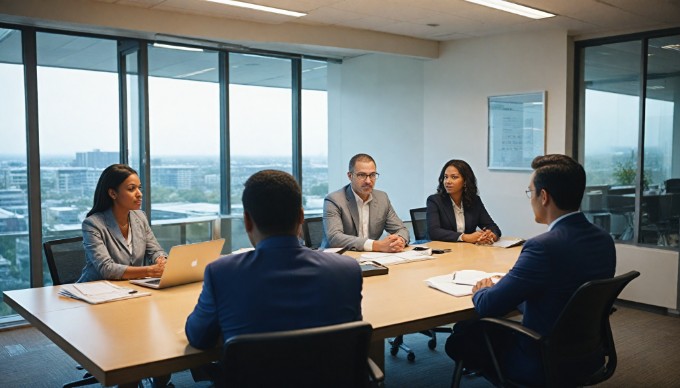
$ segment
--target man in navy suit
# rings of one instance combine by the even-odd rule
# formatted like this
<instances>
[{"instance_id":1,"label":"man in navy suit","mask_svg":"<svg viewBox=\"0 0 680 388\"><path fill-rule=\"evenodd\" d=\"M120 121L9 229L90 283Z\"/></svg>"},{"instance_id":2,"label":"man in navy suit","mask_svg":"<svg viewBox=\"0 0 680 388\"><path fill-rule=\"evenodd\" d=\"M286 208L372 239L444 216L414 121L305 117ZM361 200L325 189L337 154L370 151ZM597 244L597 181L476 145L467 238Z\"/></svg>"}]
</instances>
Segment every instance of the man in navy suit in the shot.
<instances>
[{"instance_id":1,"label":"man in navy suit","mask_svg":"<svg viewBox=\"0 0 680 388\"><path fill-rule=\"evenodd\" d=\"M308 328L361 320L362 276L358 262L352 258L333 253L316 252L299 244L298 236L304 218L300 187L289 173L266 169L255 174L246 181L242 198L246 233L256 250L222 257L206 267L203 288L195 308L186 321L185 330L190 345L202 349L216 347L221 336L223 341L238 334L278 331Z\"/></svg>"},{"instance_id":2,"label":"man in navy suit","mask_svg":"<svg viewBox=\"0 0 680 388\"><path fill-rule=\"evenodd\" d=\"M516 309L523 313L523 325L543 335L550 333L557 318L576 289L584 283L592 280L614 277L616 254L613 240L609 234L589 222L579 209L585 188L585 171L580 164L568 156L554 154L536 157L532 163L533 172L527 192L530 199L536 222L548 225L548 231L531 239L527 240L514 267L495 285L491 279L480 280L473 288L473 302L479 317L500 317ZM503 371L508 377L529 384L543 384L542 367L537 350L528 343L498 334L496 340L504 344L499 355ZM446 350L451 358L464 361L464 365L473 369L481 369L486 373L493 371L478 321L464 321L454 326L454 332L447 341ZM594 373L603 359L602 354L594 354L592 358L580 361L578 365L563 366L573 374L580 373L587 375Z\"/></svg>"}]
</instances>

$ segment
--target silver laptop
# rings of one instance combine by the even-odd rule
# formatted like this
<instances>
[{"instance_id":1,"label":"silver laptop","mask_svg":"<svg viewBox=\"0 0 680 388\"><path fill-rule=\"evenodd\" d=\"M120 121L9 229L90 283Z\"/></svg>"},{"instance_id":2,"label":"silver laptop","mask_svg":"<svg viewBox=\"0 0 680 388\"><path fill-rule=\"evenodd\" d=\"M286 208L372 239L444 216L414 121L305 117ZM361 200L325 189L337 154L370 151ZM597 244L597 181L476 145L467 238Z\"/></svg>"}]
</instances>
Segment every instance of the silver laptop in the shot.
<instances>
[{"instance_id":1,"label":"silver laptop","mask_svg":"<svg viewBox=\"0 0 680 388\"><path fill-rule=\"evenodd\" d=\"M174 246L170 250L165 268L160 278L152 278L136 279L130 280L130 283L156 289L160 289L204 280L203 279L205 267L220 256L225 239L218 239L198 243Z\"/></svg>"}]
</instances>

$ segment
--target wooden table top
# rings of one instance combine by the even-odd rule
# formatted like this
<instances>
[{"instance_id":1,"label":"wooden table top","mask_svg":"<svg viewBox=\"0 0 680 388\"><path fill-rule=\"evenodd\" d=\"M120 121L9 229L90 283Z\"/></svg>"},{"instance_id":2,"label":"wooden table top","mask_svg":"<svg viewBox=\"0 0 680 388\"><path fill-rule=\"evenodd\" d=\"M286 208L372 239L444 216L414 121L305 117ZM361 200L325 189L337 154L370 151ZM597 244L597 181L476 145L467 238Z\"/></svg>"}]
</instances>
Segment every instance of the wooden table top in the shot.
<instances>
[{"instance_id":1,"label":"wooden table top","mask_svg":"<svg viewBox=\"0 0 680 388\"><path fill-rule=\"evenodd\" d=\"M9 291L4 292L4 301L59 346L99 380L105 386L182 370L220 358L220 349L201 351L189 346L184 331L185 318L193 310L202 286L201 282L160 290L150 290L121 281L124 286L152 292L151 296L95 305L58 296L59 286ZM520 248L499 248L476 246L472 244L433 242L427 245L436 248L450 248L451 252L435 256L435 259L390 266L388 275L364 278L362 308L364 320L372 324L374 330L373 339L376 343L388 337L429 328L475 316L470 297L454 297L426 286L425 279L463 269L475 269L490 272L507 272L518 258ZM350 252L351 257L359 257L361 252Z\"/></svg>"}]
</instances>

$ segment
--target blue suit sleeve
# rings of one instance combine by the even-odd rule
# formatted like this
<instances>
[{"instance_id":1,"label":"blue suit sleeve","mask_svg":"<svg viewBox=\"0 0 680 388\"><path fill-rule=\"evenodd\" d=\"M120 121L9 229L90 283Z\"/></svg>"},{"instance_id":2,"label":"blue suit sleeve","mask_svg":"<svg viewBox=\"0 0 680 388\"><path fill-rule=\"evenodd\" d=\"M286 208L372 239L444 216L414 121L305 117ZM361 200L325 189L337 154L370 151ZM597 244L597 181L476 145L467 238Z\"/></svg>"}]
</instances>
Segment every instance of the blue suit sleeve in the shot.
<instances>
[{"instance_id":1,"label":"blue suit sleeve","mask_svg":"<svg viewBox=\"0 0 680 388\"><path fill-rule=\"evenodd\" d=\"M199 349L207 349L215 346L220 335L220 327L217 312L216 300L215 300L210 271L210 266L207 266L205 271L203 288L193 312L188 317L185 326L185 332L190 345Z\"/></svg>"},{"instance_id":2,"label":"blue suit sleeve","mask_svg":"<svg viewBox=\"0 0 680 388\"><path fill-rule=\"evenodd\" d=\"M481 317L497 317L502 316L518 308L520 304L530 297L541 293L550 279L550 269L546 251L543 245L533 240L529 240L525 244L519 257L513 268L494 286L478 290L473 296L473 302L476 310Z\"/></svg>"}]
</instances>

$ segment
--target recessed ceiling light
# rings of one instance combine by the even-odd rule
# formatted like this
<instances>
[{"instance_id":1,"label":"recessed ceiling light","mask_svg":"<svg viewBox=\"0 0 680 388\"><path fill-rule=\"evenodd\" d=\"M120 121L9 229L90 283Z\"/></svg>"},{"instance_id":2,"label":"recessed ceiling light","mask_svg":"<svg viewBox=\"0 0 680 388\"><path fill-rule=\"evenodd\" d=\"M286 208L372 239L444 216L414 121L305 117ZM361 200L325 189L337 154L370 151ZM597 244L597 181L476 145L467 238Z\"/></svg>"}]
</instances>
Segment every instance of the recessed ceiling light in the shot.
<instances>
[{"instance_id":1,"label":"recessed ceiling light","mask_svg":"<svg viewBox=\"0 0 680 388\"><path fill-rule=\"evenodd\" d=\"M306 13L297 12L288 10L265 6L239 1L228 0L205 0L207 1L217 3L244 8L267 12L275 13L295 17L299 17L306 16Z\"/></svg>"},{"instance_id":2,"label":"recessed ceiling light","mask_svg":"<svg viewBox=\"0 0 680 388\"><path fill-rule=\"evenodd\" d=\"M158 43L154 43L153 46L157 48L163 48L179 50L188 51L193 51L202 52L205 50L198 48L172 45L168 44Z\"/></svg>"},{"instance_id":3,"label":"recessed ceiling light","mask_svg":"<svg viewBox=\"0 0 680 388\"><path fill-rule=\"evenodd\" d=\"M502 0L464 0L469 2L489 7L534 19L542 19L556 16L557 15L520 5Z\"/></svg>"},{"instance_id":4,"label":"recessed ceiling light","mask_svg":"<svg viewBox=\"0 0 680 388\"><path fill-rule=\"evenodd\" d=\"M680 44L671 44L667 45L661 47L664 49L666 49L680 51Z\"/></svg>"}]
</instances>

